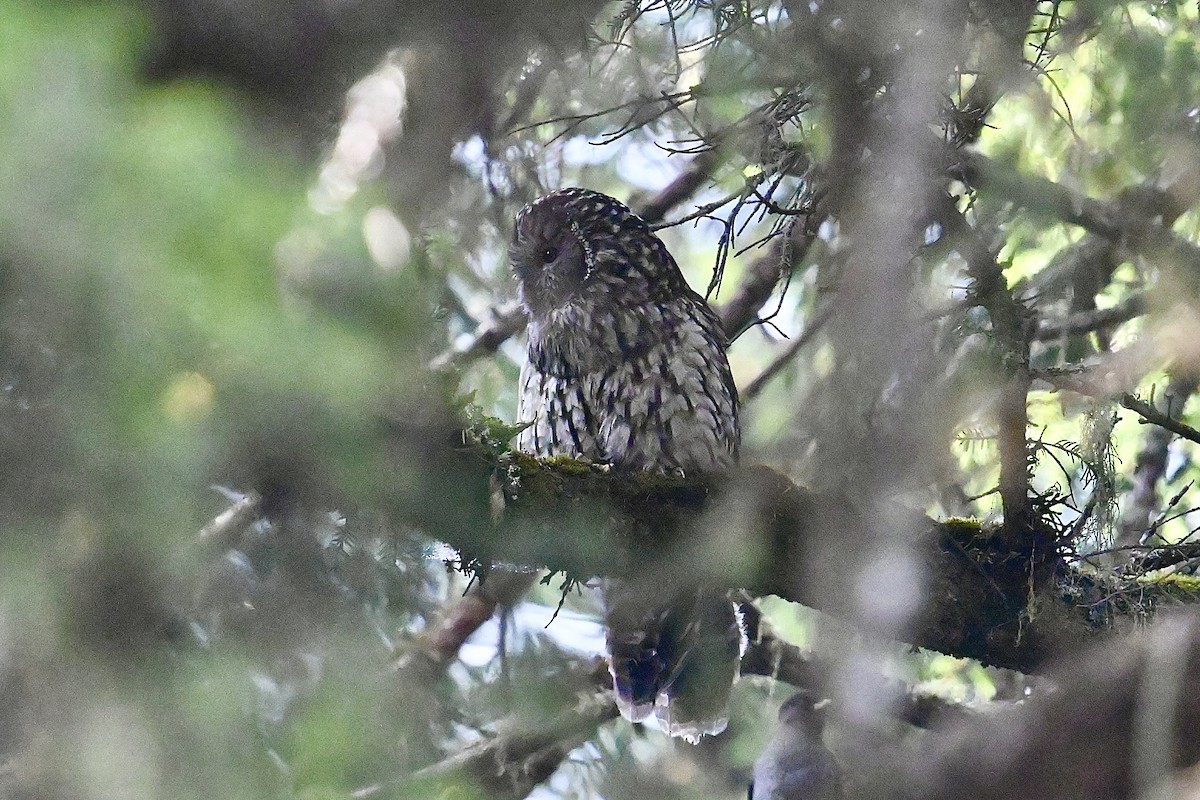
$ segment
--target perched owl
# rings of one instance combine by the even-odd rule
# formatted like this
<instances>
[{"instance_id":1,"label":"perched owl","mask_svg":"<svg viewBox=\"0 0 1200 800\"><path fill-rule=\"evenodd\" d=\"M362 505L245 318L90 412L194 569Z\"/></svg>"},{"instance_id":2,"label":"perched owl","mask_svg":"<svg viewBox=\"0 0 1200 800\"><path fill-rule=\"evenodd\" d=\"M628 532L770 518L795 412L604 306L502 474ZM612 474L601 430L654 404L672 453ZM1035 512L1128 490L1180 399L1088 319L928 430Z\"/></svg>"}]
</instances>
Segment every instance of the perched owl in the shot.
<instances>
[{"instance_id":1,"label":"perched owl","mask_svg":"<svg viewBox=\"0 0 1200 800\"><path fill-rule=\"evenodd\" d=\"M823 742L824 710L803 690L785 701L779 712L779 726L771 742L755 762L749 800L840 800L843 795L840 767Z\"/></svg>"},{"instance_id":2,"label":"perched owl","mask_svg":"<svg viewBox=\"0 0 1200 800\"><path fill-rule=\"evenodd\" d=\"M646 223L623 204L605 194L569 187L536 200L519 213L509 255L528 320L528 359L521 372L518 420L533 423L519 434L518 448L536 456L571 456L611 465L614 469L685 473L726 468L736 460L740 439L736 391L725 352L727 341L719 320L700 295L689 288L672 256ZM637 722L653 712L665 731L691 739L724 729L728 694L738 669L741 628L726 593L698 586L651 592L611 580L605 590L609 661L619 705L624 716Z\"/></svg>"}]
</instances>

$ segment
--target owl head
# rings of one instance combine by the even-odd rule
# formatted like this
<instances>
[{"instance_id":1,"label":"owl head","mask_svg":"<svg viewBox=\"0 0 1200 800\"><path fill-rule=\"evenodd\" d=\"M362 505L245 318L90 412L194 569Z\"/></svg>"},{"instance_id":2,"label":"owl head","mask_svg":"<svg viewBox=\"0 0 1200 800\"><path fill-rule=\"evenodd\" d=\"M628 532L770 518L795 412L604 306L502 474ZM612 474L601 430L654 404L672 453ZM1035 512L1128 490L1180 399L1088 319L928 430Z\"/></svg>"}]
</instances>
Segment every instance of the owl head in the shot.
<instances>
[{"instance_id":1,"label":"owl head","mask_svg":"<svg viewBox=\"0 0 1200 800\"><path fill-rule=\"evenodd\" d=\"M563 188L530 203L518 215L509 253L511 266L520 285L521 301L532 314L545 314L574 304L612 302L630 305L666 298L687 289L676 263L651 228L625 205L608 195L580 188Z\"/></svg>"}]
</instances>

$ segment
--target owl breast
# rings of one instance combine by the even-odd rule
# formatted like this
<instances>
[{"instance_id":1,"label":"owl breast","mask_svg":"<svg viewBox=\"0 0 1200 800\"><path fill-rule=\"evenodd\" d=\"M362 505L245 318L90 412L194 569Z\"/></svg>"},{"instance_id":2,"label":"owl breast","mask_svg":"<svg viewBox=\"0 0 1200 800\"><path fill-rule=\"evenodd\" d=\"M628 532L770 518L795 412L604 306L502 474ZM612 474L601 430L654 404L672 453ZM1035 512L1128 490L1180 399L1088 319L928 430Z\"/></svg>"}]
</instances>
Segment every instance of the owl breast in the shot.
<instances>
[{"instance_id":1,"label":"owl breast","mask_svg":"<svg viewBox=\"0 0 1200 800\"><path fill-rule=\"evenodd\" d=\"M699 298L686 297L640 309L629 309L629 316L602 318L595 325L565 324L531 334L529 357L521 374L518 419L533 423L518 436L517 448L535 455L580 457L626 470L684 471L711 470L727 466L735 460L739 439L735 392L717 320Z\"/></svg>"}]
</instances>

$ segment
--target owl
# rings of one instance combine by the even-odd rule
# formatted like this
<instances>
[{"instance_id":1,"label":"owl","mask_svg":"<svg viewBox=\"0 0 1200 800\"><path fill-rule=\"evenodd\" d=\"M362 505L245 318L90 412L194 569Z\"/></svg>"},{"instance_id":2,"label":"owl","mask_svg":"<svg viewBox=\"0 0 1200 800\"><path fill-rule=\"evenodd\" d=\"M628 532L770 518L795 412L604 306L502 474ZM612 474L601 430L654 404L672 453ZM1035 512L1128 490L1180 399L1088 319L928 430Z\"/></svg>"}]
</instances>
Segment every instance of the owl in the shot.
<instances>
[{"instance_id":1,"label":"owl","mask_svg":"<svg viewBox=\"0 0 1200 800\"><path fill-rule=\"evenodd\" d=\"M672 474L720 470L736 462L740 440L736 389L725 352L728 342L719 320L703 298L688 286L671 254L643 220L613 197L580 188L566 188L540 198L519 212L509 256L527 318L528 352L520 375L518 419L531 424L518 435L517 448L532 455L578 457L625 471L646 470ZM695 584L667 592L613 580L605 586L607 645L617 701L623 715L637 722L653 714L665 731L692 739L724 729L728 692L737 674L741 633L734 607L724 592Z\"/></svg>"}]
</instances>

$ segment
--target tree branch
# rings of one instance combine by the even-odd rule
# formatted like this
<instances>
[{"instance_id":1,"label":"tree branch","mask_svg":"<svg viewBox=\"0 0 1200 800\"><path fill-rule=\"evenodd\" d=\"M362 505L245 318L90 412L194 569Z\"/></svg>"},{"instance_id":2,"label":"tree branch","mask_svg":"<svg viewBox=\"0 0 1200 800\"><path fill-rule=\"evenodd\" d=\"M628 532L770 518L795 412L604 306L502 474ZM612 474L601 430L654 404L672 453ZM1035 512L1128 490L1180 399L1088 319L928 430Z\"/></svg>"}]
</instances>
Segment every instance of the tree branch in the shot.
<instances>
[{"instance_id":1,"label":"tree branch","mask_svg":"<svg viewBox=\"0 0 1200 800\"><path fill-rule=\"evenodd\" d=\"M1040 341L1050 340L1060 336L1085 334L1123 323L1146 313L1148 306L1146 293L1136 293L1124 299L1112 307L1072 314L1067 318L1059 320L1040 320L1035 338Z\"/></svg>"},{"instance_id":2,"label":"tree branch","mask_svg":"<svg viewBox=\"0 0 1200 800\"><path fill-rule=\"evenodd\" d=\"M442 372L453 372L477 360L493 355L504 342L524 329L526 321L524 312L516 303L493 309L490 320L478 328L472 338L462 347L448 349L433 359L429 365L431 370Z\"/></svg>"},{"instance_id":3,"label":"tree branch","mask_svg":"<svg viewBox=\"0 0 1200 800\"><path fill-rule=\"evenodd\" d=\"M787 235L776 239L766 251L754 260L732 298L718 310L724 329L732 340L756 322L758 312L768 300L775 288L803 259L808 249L815 240L821 224L826 216L823 204L819 204L817 208L803 220L797 220Z\"/></svg>"},{"instance_id":4,"label":"tree branch","mask_svg":"<svg viewBox=\"0 0 1200 800\"><path fill-rule=\"evenodd\" d=\"M1028 539L1024 534L1032 531L1033 510L1029 495L1029 452L1026 434L1028 424L1027 397L1031 383L1029 368L1031 335L1029 314L1007 286L1002 270L995 257L960 212L948 204L944 204L943 223L956 240L955 246L965 258L973 285L972 289L980 305L988 311L1004 374L997 407L998 439L1000 463L1000 489L1004 518L1004 531L1009 545L1015 552L1030 545L1045 553L1050 547L1038 547L1042 542Z\"/></svg>"},{"instance_id":5,"label":"tree branch","mask_svg":"<svg viewBox=\"0 0 1200 800\"><path fill-rule=\"evenodd\" d=\"M684 203L698 192L709 179L721 162L719 150L713 149L701 153L694 157L683 171L665 187L650 197L632 197L630 204L647 223L653 225L662 221L670 210Z\"/></svg>"},{"instance_id":6,"label":"tree branch","mask_svg":"<svg viewBox=\"0 0 1200 800\"><path fill-rule=\"evenodd\" d=\"M869 520L847 498L815 496L769 469L754 466L724 477L681 479L650 474L627 476L567 459L538 460L517 455L521 486L500 526L454 526L435 529L435 534L462 551L464 558L543 566L582 579L601 574L654 582L658 588L699 580L779 596L837 615L853 615L854 592L826 585L827 558L846 531L865 527ZM896 522L918 531L909 538L921 542L919 560L928 575L929 601L902 639L937 651L1024 671L1035 671L1052 655L1113 631L1137 624L1154 599L1154 589L1106 582L1074 574L1067 563L1041 552L1056 579L1028 585L1028 551L1013 550L996 533L969 522L936 523L918 514L908 514ZM1136 612L1125 616L1121 611L1127 593L1141 598ZM1020 538L1052 539L1052 531L1030 528ZM727 541L729 522L736 519L736 545Z\"/></svg>"},{"instance_id":7,"label":"tree branch","mask_svg":"<svg viewBox=\"0 0 1200 800\"><path fill-rule=\"evenodd\" d=\"M418 638L414 646L397 665L399 683L411 685L426 685L438 679L458 656L461 649L470 637L492 618L497 609L514 606L525 595L537 580L538 572L534 570L515 571L496 568L490 571L486 578L479 578L458 602L448 609L443 616Z\"/></svg>"},{"instance_id":8,"label":"tree branch","mask_svg":"<svg viewBox=\"0 0 1200 800\"><path fill-rule=\"evenodd\" d=\"M1170 224L1183 211L1200 201L1200 183L1191 174L1183 175L1167 189L1151 186L1135 187L1113 202L1098 201L1048 179L1023 174L975 152L961 151L958 168L961 176L969 185L998 193L1018 206L1079 226L1092 233L1140 253L1165 255L1185 265L1200 266L1200 247L1170 231Z\"/></svg>"},{"instance_id":9,"label":"tree branch","mask_svg":"<svg viewBox=\"0 0 1200 800\"><path fill-rule=\"evenodd\" d=\"M1174 770L1189 767L1200 758L1200 659L1200 628L1194 615L1176 614L1125 642L1093 648L1055 666L1049 675L1060 689L1000 711L965 720L946 729L943 743L905 761L906 779L893 781L892 798L970 798L974 800L1020 800L1051 797L1066 800L1144 797ZM1148 746L1158 732L1166 736L1161 748Z\"/></svg>"},{"instance_id":10,"label":"tree branch","mask_svg":"<svg viewBox=\"0 0 1200 800\"><path fill-rule=\"evenodd\" d=\"M1094 200L1071 189L1047 179L1022 174L987 157L973 151L959 151L959 167L963 180L970 185L995 192L1017 205L1038 213L1045 214L1078 226L1107 239L1119 239L1124 232L1116 209L1100 201Z\"/></svg>"},{"instance_id":11,"label":"tree branch","mask_svg":"<svg viewBox=\"0 0 1200 800\"><path fill-rule=\"evenodd\" d=\"M789 363L819 332L831 315L834 305L828 304L813 316L800 334L764 368L762 372L757 376L738 393L743 404L755 398L772 378Z\"/></svg>"},{"instance_id":12,"label":"tree branch","mask_svg":"<svg viewBox=\"0 0 1200 800\"><path fill-rule=\"evenodd\" d=\"M550 777L570 751L592 737L599 726L617 717L618 713L610 692L600 692L580 699L578 705L557 715L535 728L530 727L528 717L499 723L497 733L438 763L417 772L406 787L409 796L437 796L436 789L448 780L457 782L465 779L485 790L485 796L499 800L518 800L527 796L537 785Z\"/></svg>"},{"instance_id":13,"label":"tree branch","mask_svg":"<svg viewBox=\"0 0 1200 800\"><path fill-rule=\"evenodd\" d=\"M1167 473L1169 448L1174 438L1169 430L1153 425L1145 431L1136 459L1131 479L1132 483L1122 510L1115 545L1137 545L1154 532L1153 520L1165 512L1159 492L1159 483ZM1197 390L1197 376L1178 369L1173 369L1166 389L1158 404L1164 408L1169 417L1174 410L1182 410L1188 399Z\"/></svg>"},{"instance_id":14,"label":"tree branch","mask_svg":"<svg viewBox=\"0 0 1200 800\"><path fill-rule=\"evenodd\" d=\"M1139 414L1142 418L1143 422L1157 425L1195 443L1200 443L1200 431L1174 418L1167 416L1150 405L1130 394L1126 394L1121 397L1121 405Z\"/></svg>"}]
</instances>

